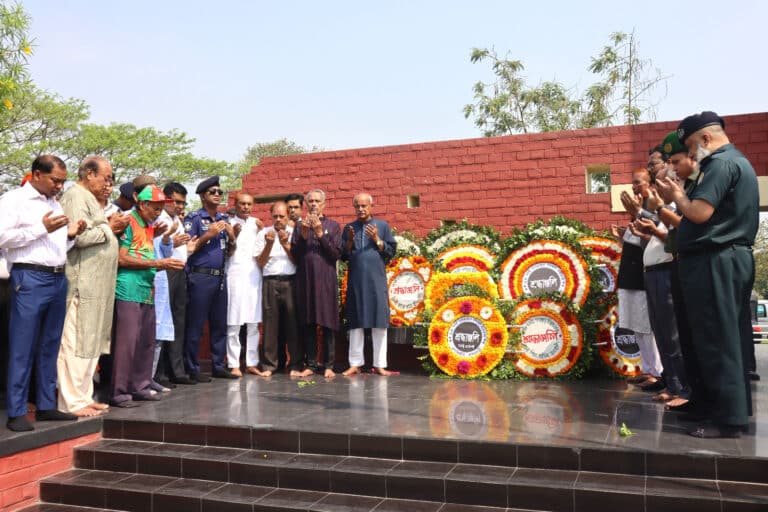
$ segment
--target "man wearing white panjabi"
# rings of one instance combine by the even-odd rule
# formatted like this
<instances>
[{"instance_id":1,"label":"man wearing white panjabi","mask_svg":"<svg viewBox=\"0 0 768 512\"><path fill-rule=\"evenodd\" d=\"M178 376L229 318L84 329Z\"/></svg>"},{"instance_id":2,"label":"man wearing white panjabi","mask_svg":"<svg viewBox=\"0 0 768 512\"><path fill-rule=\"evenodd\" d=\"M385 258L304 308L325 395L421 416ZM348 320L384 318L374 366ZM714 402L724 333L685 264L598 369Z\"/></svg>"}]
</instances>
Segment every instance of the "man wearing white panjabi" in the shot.
<instances>
[{"instance_id":1,"label":"man wearing white panjabi","mask_svg":"<svg viewBox=\"0 0 768 512\"><path fill-rule=\"evenodd\" d=\"M259 360L259 334L258 325L262 318L261 301L262 273L253 256L256 235L263 225L259 219L250 216L253 203L253 197L244 193L239 193L235 202L236 216L230 219L237 237L235 253L228 260L226 269L228 296L227 325L227 352L228 366L232 374L238 377L242 376L240 365L241 344L239 334L242 325L246 324L246 371L256 375L262 375L258 368Z\"/></svg>"}]
</instances>

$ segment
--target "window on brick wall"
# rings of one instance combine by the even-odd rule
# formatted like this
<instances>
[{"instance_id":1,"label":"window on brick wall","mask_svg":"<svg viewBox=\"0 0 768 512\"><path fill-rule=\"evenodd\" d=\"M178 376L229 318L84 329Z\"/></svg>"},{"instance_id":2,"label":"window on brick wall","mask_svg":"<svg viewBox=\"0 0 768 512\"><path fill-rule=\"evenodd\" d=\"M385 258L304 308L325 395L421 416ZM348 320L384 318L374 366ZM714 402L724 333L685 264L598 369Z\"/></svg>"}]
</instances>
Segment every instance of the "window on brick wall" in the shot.
<instances>
[{"instance_id":1,"label":"window on brick wall","mask_svg":"<svg viewBox=\"0 0 768 512\"><path fill-rule=\"evenodd\" d=\"M610 165L591 165L586 167L586 192L591 194L600 193L606 193L610 191L611 182L610 177Z\"/></svg>"},{"instance_id":2,"label":"window on brick wall","mask_svg":"<svg viewBox=\"0 0 768 512\"><path fill-rule=\"evenodd\" d=\"M411 194L407 196L407 207L410 208L419 208L420 206L420 198L419 194Z\"/></svg>"}]
</instances>

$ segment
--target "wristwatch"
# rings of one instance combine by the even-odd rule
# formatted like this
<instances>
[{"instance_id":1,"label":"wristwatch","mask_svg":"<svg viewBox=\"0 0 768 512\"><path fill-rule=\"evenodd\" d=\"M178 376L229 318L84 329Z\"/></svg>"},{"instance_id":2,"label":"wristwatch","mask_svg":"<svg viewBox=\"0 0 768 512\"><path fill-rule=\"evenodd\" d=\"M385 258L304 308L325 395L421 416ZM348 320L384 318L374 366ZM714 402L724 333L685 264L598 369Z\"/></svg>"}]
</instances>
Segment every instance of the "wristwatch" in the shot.
<instances>
[{"instance_id":1,"label":"wristwatch","mask_svg":"<svg viewBox=\"0 0 768 512\"><path fill-rule=\"evenodd\" d=\"M382 250L384 247L384 242L382 240L378 240L376 244L379 250Z\"/></svg>"}]
</instances>

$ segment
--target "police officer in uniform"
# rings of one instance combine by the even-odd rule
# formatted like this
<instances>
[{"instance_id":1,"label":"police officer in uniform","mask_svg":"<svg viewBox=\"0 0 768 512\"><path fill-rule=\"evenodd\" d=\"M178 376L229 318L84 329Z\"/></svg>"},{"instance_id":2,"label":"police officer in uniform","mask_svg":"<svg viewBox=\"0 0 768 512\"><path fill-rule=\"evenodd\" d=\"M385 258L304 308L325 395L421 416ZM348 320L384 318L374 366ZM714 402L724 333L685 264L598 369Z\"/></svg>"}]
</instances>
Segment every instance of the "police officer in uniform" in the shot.
<instances>
[{"instance_id":1,"label":"police officer in uniform","mask_svg":"<svg viewBox=\"0 0 768 512\"><path fill-rule=\"evenodd\" d=\"M227 222L228 216L217 211L224 193L220 185L218 176L213 176L202 181L195 190L200 197L202 208L187 215L184 220L185 232L197 240L194 252L187 260L187 290L188 300L186 314L184 353L184 364L190 378L199 382L209 382L210 378L200 374L198 355L203 326L207 318L209 325L210 349L213 369L212 376L219 378L237 378L228 371L226 361L227 303L227 293L225 273L225 258L234 251L236 238L231 225Z\"/></svg>"},{"instance_id":2,"label":"police officer in uniform","mask_svg":"<svg viewBox=\"0 0 768 512\"><path fill-rule=\"evenodd\" d=\"M752 343L749 302L754 279L754 264L752 249L759 223L759 200L757 179L753 168L745 156L731 144L724 130L724 122L715 112L703 112L686 118L678 126L679 139L700 164L700 174L686 195L679 184L668 178L661 179L658 187L665 199L674 201L683 215L679 228L677 241L680 261L680 280L692 331L696 355L704 377L710 382L702 404L702 424L689 432L691 436L704 438L739 437L746 428L751 409L751 390L745 363Z\"/></svg>"}]
</instances>

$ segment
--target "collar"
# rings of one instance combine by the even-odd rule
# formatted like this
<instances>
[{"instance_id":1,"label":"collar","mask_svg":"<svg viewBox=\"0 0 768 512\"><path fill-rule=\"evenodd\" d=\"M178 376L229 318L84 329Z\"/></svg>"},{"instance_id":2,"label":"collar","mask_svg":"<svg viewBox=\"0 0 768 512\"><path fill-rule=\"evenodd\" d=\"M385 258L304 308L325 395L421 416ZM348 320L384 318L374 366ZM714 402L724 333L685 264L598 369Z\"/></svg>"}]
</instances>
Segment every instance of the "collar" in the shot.
<instances>
[{"instance_id":1,"label":"collar","mask_svg":"<svg viewBox=\"0 0 768 512\"><path fill-rule=\"evenodd\" d=\"M45 201L55 201L55 197L48 198L48 197L41 193L35 188L32 186L31 182L27 182L21 189L25 197L29 199L41 199Z\"/></svg>"},{"instance_id":2,"label":"collar","mask_svg":"<svg viewBox=\"0 0 768 512\"><path fill-rule=\"evenodd\" d=\"M138 223L140 227L147 227L148 224L144 221L136 209L131 210L131 215L135 218Z\"/></svg>"}]
</instances>

